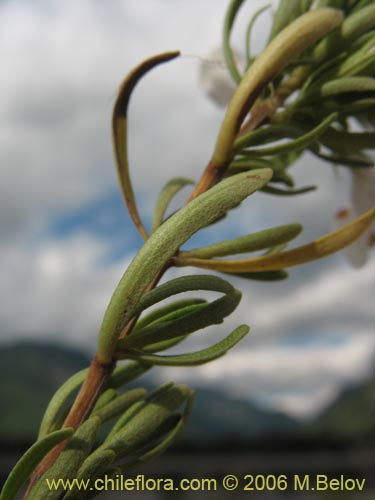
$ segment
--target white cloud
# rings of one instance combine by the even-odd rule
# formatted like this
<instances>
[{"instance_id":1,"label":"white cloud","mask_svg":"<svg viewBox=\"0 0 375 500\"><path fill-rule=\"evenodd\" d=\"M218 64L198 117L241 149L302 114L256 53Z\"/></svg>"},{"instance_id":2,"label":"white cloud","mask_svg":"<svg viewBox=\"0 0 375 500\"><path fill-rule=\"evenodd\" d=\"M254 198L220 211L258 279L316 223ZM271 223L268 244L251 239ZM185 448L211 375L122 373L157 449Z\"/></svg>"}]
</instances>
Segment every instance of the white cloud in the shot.
<instances>
[{"instance_id":1,"label":"white cloud","mask_svg":"<svg viewBox=\"0 0 375 500\"><path fill-rule=\"evenodd\" d=\"M108 250L107 246L92 238L80 235L66 240L51 240L32 248L9 246L1 251L1 259L3 266L3 279L0 285L0 293L2 297L2 306L0 310L0 321L2 333L2 339L7 341L20 337L28 337L60 342L91 350L95 348L97 334L105 308L114 289L129 261L115 264L109 267L99 265Z\"/></svg>"},{"instance_id":2,"label":"white cloud","mask_svg":"<svg viewBox=\"0 0 375 500\"><path fill-rule=\"evenodd\" d=\"M343 386L355 383L372 374L374 363L374 353L371 331L366 331L355 337L347 338L340 344L330 346L323 343L307 347L251 346L251 333L246 345L243 343L234 350L221 359L193 370L186 368L160 370L159 375L161 379L172 378L180 380L191 380L194 385L218 385L223 389L229 391L232 396L244 398L248 397L257 401L264 405L278 409L299 417L309 417L323 408L338 394Z\"/></svg>"}]
</instances>

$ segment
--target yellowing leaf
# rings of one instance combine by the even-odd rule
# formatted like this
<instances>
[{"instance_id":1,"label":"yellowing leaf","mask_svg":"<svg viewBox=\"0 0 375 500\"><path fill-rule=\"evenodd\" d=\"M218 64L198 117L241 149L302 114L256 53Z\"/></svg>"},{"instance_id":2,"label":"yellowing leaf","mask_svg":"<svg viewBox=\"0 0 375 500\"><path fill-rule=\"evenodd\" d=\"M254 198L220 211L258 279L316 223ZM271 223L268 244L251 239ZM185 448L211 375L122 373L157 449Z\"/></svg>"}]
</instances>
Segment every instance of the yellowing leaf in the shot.
<instances>
[{"instance_id":1,"label":"yellowing leaf","mask_svg":"<svg viewBox=\"0 0 375 500\"><path fill-rule=\"evenodd\" d=\"M176 258L174 263L178 266L192 266L226 272L257 272L277 270L313 261L331 254L349 245L368 229L375 217L375 207L352 222L333 232L312 242L288 251L278 253L254 258L235 260L221 260L207 259L185 258Z\"/></svg>"}]
</instances>

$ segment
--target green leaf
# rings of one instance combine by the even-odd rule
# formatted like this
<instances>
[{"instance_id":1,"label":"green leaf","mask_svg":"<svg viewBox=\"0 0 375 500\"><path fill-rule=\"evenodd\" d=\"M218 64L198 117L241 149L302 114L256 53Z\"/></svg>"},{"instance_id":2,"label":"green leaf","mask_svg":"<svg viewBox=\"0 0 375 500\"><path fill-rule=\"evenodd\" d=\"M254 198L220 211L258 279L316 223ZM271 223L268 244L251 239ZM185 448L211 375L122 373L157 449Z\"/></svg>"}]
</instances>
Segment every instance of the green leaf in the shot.
<instances>
[{"instance_id":1,"label":"green leaf","mask_svg":"<svg viewBox=\"0 0 375 500\"><path fill-rule=\"evenodd\" d=\"M281 31L288 25L303 14L310 8L312 1L310 0L280 0L279 5L273 17L273 23L269 40L270 41Z\"/></svg>"},{"instance_id":2,"label":"green leaf","mask_svg":"<svg viewBox=\"0 0 375 500\"><path fill-rule=\"evenodd\" d=\"M373 78L362 76L357 76L353 77L349 77L336 79L323 84L320 88L312 90L311 92L306 93L300 102L306 103L310 103L318 100L335 97L345 94L358 94L362 93L367 94L371 94L375 92L375 81Z\"/></svg>"},{"instance_id":3,"label":"green leaf","mask_svg":"<svg viewBox=\"0 0 375 500\"><path fill-rule=\"evenodd\" d=\"M130 98L133 91L139 80L151 69L160 64L175 58L180 55L179 52L168 52L150 58L144 61L130 72L121 85L114 105L112 119L112 130L113 144L117 170L118 178L123 196L130 215L136 227L144 239L148 237L147 232L140 217L136 203L129 172L127 145L127 111Z\"/></svg>"},{"instance_id":4,"label":"green leaf","mask_svg":"<svg viewBox=\"0 0 375 500\"><path fill-rule=\"evenodd\" d=\"M68 399L82 384L88 373L88 369L85 369L78 372L69 378L56 392L49 402L41 423L38 437L39 439L44 436L47 435L57 415Z\"/></svg>"},{"instance_id":5,"label":"green leaf","mask_svg":"<svg viewBox=\"0 0 375 500\"><path fill-rule=\"evenodd\" d=\"M251 35L253 27L256 21L260 15L271 7L271 4L267 4L256 11L251 18L247 27L246 32L246 45L245 43L246 53L247 66L248 68L253 59L251 55Z\"/></svg>"},{"instance_id":6,"label":"green leaf","mask_svg":"<svg viewBox=\"0 0 375 500\"><path fill-rule=\"evenodd\" d=\"M188 299L179 300L158 308L152 311L137 321L137 322L131 333L132 334L144 327L159 321L165 321L165 317L175 313L177 316L173 316L173 318L178 316L185 313L187 307L194 306L198 304L203 304L207 302L205 299L191 298L186 298Z\"/></svg>"},{"instance_id":7,"label":"green leaf","mask_svg":"<svg viewBox=\"0 0 375 500\"><path fill-rule=\"evenodd\" d=\"M109 384L114 388L118 388L131 381L137 378L149 370L150 368L149 366L143 365L140 363L135 362L133 363L129 363L123 366L117 366L111 375L109 380Z\"/></svg>"},{"instance_id":8,"label":"green leaf","mask_svg":"<svg viewBox=\"0 0 375 500\"><path fill-rule=\"evenodd\" d=\"M351 153L356 150L367 149L375 149L375 132L352 132L340 131L330 127L321 138L320 142L326 146L336 151L344 153Z\"/></svg>"},{"instance_id":9,"label":"green leaf","mask_svg":"<svg viewBox=\"0 0 375 500\"><path fill-rule=\"evenodd\" d=\"M131 407L134 403L145 398L147 394L147 390L140 388L129 391L119 396L114 400L110 402L96 410L93 410L92 415L94 416L98 416L103 423L121 414L126 410Z\"/></svg>"},{"instance_id":10,"label":"green leaf","mask_svg":"<svg viewBox=\"0 0 375 500\"><path fill-rule=\"evenodd\" d=\"M194 184L194 181L190 179L181 177L175 177L170 180L165 186L162 190L157 201L152 223L152 233L162 224L166 211L170 203L173 198L181 189L190 184Z\"/></svg>"},{"instance_id":11,"label":"green leaf","mask_svg":"<svg viewBox=\"0 0 375 500\"><path fill-rule=\"evenodd\" d=\"M259 272L277 270L298 265L322 258L340 250L350 244L368 229L373 221L375 214L375 208L368 211L353 221L339 229L309 243L284 252L277 253L272 255L260 256L246 259L230 260L186 258L175 259L176 266L184 266L188 265L202 268L231 273L236 272Z\"/></svg>"},{"instance_id":12,"label":"green leaf","mask_svg":"<svg viewBox=\"0 0 375 500\"><path fill-rule=\"evenodd\" d=\"M228 9L226 13L224 22L223 43L223 49L226 62L229 71L235 82L238 83L241 81L241 75L237 67L232 49L230 43L230 37L234 21L242 4L245 0L231 0Z\"/></svg>"},{"instance_id":13,"label":"green leaf","mask_svg":"<svg viewBox=\"0 0 375 500\"><path fill-rule=\"evenodd\" d=\"M319 63L333 56L338 53L343 51L364 33L371 30L375 27L375 4L372 4L348 16L339 27L330 34L320 41L313 51L314 60Z\"/></svg>"},{"instance_id":14,"label":"green leaf","mask_svg":"<svg viewBox=\"0 0 375 500\"><path fill-rule=\"evenodd\" d=\"M140 400L135 403L127 410L123 414L116 422L113 426L111 430L107 435L105 442L109 442L118 432L121 428L125 426L139 411L146 406L147 402L146 400Z\"/></svg>"},{"instance_id":15,"label":"green leaf","mask_svg":"<svg viewBox=\"0 0 375 500\"><path fill-rule=\"evenodd\" d=\"M104 365L111 363L119 335L133 314L136 306L149 284L153 281L182 244L186 242L192 235L219 217L238 204L269 181L272 175L272 169L263 169L244 173L224 180L193 200L173 215L151 235L128 267L115 290L105 312L99 334L97 360Z\"/></svg>"},{"instance_id":16,"label":"green leaf","mask_svg":"<svg viewBox=\"0 0 375 500\"><path fill-rule=\"evenodd\" d=\"M87 375L89 369L83 369L72 376L59 388L51 399L41 422L38 438L40 438L48 434L52 428L57 416L72 394L81 386ZM150 367L136 362L122 366L116 367L110 378L109 383L112 387L117 388L128 382L138 377L150 369Z\"/></svg>"},{"instance_id":17,"label":"green leaf","mask_svg":"<svg viewBox=\"0 0 375 500\"><path fill-rule=\"evenodd\" d=\"M92 414L97 414L98 411L103 407L119 396L118 391L113 388L110 387L101 394L92 410Z\"/></svg>"},{"instance_id":18,"label":"green leaf","mask_svg":"<svg viewBox=\"0 0 375 500\"><path fill-rule=\"evenodd\" d=\"M156 342L168 340L187 335L208 326L221 323L225 317L232 313L237 306L241 298L241 293L237 290L233 289L232 291L208 304L196 305L195 309L176 319L151 325L118 341L118 350L121 351L134 348L141 348L145 346L152 345Z\"/></svg>"},{"instance_id":19,"label":"green leaf","mask_svg":"<svg viewBox=\"0 0 375 500\"><path fill-rule=\"evenodd\" d=\"M77 430L71 438L67 445L60 454L54 463L50 468L39 480L31 490L28 496L28 500L59 500L63 491L61 487L57 490L50 489L46 479L54 478L73 479L76 475L79 468L91 450L98 433L101 423L99 417L89 417Z\"/></svg>"},{"instance_id":20,"label":"green leaf","mask_svg":"<svg viewBox=\"0 0 375 500\"><path fill-rule=\"evenodd\" d=\"M296 161L302 154L303 150L299 150L284 154L272 156L265 158L238 158L231 163L227 172L228 175L235 175L240 171L252 170L258 162L261 162L268 165L268 167L272 169L274 173L272 179L272 183L278 182L284 184L289 187L294 187L294 182L290 175L287 173L286 169Z\"/></svg>"},{"instance_id":21,"label":"green leaf","mask_svg":"<svg viewBox=\"0 0 375 500\"><path fill-rule=\"evenodd\" d=\"M51 449L61 442L67 439L73 435L74 430L70 428L66 428L52 433L39 440L22 456L9 475L3 487L1 494L1 500L13 500L20 489L30 476L33 471Z\"/></svg>"},{"instance_id":22,"label":"green leaf","mask_svg":"<svg viewBox=\"0 0 375 500\"><path fill-rule=\"evenodd\" d=\"M104 443L98 449L94 451L93 455L101 453L103 449L112 449L116 454L117 458L123 457L147 444L149 440L155 433L171 416L191 395L191 391L187 386L181 385L177 385L170 388L166 391L160 394L152 401L139 410L128 422L115 433L111 433L111 437L106 439Z\"/></svg>"},{"instance_id":23,"label":"green leaf","mask_svg":"<svg viewBox=\"0 0 375 500\"><path fill-rule=\"evenodd\" d=\"M143 350L146 352L151 353L164 351L176 346L184 340L186 339L187 335L183 335L171 339L153 343L143 347Z\"/></svg>"},{"instance_id":24,"label":"green leaf","mask_svg":"<svg viewBox=\"0 0 375 500\"><path fill-rule=\"evenodd\" d=\"M159 443L154 448L142 455L136 460L126 466L127 471L130 467L134 468L160 456L174 443L185 426L188 418L191 412L194 396L193 391L187 400L187 401L182 415L177 424L174 428L168 435L168 436Z\"/></svg>"},{"instance_id":25,"label":"green leaf","mask_svg":"<svg viewBox=\"0 0 375 500\"><path fill-rule=\"evenodd\" d=\"M373 4L373 0L359 0L353 8L353 12L357 12L357 11L362 9Z\"/></svg>"},{"instance_id":26,"label":"green leaf","mask_svg":"<svg viewBox=\"0 0 375 500\"><path fill-rule=\"evenodd\" d=\"M318 187L314 186L308 186L297 189L292 189L284 190L276 187L274 186L268 185L262 188L262 192L269 193L269 194L285 196L304 194L308 192L314 191Z\"/></svg>"},{"instance_id":27,"label":"green leaf","mask_svg":"<svg viewBox=\"0 0 375 500\"><path fill-rule=\"evenodd\" d=\"M222 356L239 342L249 331L249 327L246 325L242 325L237 328L223 340L207 348L197 352L179 355L167 356L148 354L141 351L135 351L127 350L125 353L126 357L133 359L137 359L153 365L168 366L193 366L203 364L218 358Z\"/></svg>"},{"instance_id":28,"label":"green leaf","mask_svg":"<svg viewBox=\"0 0 375 500\"><path fill-rule=\"evenodd\" d=\"M273 155L291 152L301 150L311 145L320 137L333 121L337 119L338 113L333 113L317 126L307 133L294 140L287 143L272 147L258 149L256 150L245 150L240 153L248 158L259 156Z\"/></svg>"},{"instance_id":29,"label":"green leaf","mask_svg":"<svg viewBox=\"0 0 375 500\"><path fill-rule=\"evenodd\" d=\"M342 22L343 16L341 12L333 9L317 9L304 14L294 21L278 34L257 58L244 75L231 100L221 126L216 142L215 149L209 164L221 173L232 159L233 153L233 144L241 124L256 100L267 85L289 64L302 52L313 45Z\"/></svg>"},{"instance_id":30,"label":"green leaf","mask_svg":"<svg viewBox=\"0 0 375 500\"><path fill-rule=\"evenodd\" d=\"M227 294L233 293L235 289L232 285L223 279L212 275L192 275L190 276L185 276L174 279L160 285L144 295L134 310L134 315L137 315L144 310L165 299L180 293L200 290L211 291Z\"/></svg>"},{"instance_id":31,"label":"green leaf","mask_svg":"<svg viewBox=\"0 0 375 500\"><path fill-rule=\"evenodd\" d=\"M366 156L364 155L359 155L354 153L345 156L343 155L332 154L332 155L320 153L316 153L316 157L317 156L322 159L331 163L343 166L347 166L351 168L370 168L374 166L374 161Z\"/></svg>"},{"instance_id":32,"label":"green leaf","mask_svg":"<svg viewBox=\"0 0 375 500\"><path fill-rule=\"evenodd\" d=\"M105 472L108 468L116 459L116 455L114 451L109 449L105 449L91 458L93 456L89 456L82 465L77 474L77 484L81 484L85 480L91 479L93 480ZM76 487L71 489L64 495L63 500L81 500L82 498L83 490ZM98 494L98 490L96 493Z\"/></svg>"},{"instance_id":33,"label":"green leaf","mask_svg":"<svg viewBox=\"0 0 375 500\"><path fill-rule=\"evenodd\" d=\"M279 281L284 280L288 278L288 273L283 270L277 270L275 271L262 272L258 272L250 273L252 272L242 273L224 273L241 278L258 281Z\"/></svg>"},{"instance_id":34,"label":"green leaf","mask_svg":"<svg viewBox=\"0 0 375 500\"><path fill-rule=\"evenodd\" d=\"M289 224L265 230L237 238L220 242L209 246L179 253L181 257L192 257L205 258L220 257L224 256L257 251L271 247L280 243L284 243L290 241L300 234L302 227L300 224Z\"/></svg>"},{"instance_id":35,"label":"green leaf","mask_svg":"<svg viewBox=\"0 0 375 500\"><path fill-rule=\"evenodd\" d=\"M267 126L244 135L239 136L234 143L234 151L239 152L246 147L257 145L264 145L265 143L272 142L279 139L292 138L303 136L304 130L296 126L288 124L276 124Z\"/></svg>"}]
</instances>

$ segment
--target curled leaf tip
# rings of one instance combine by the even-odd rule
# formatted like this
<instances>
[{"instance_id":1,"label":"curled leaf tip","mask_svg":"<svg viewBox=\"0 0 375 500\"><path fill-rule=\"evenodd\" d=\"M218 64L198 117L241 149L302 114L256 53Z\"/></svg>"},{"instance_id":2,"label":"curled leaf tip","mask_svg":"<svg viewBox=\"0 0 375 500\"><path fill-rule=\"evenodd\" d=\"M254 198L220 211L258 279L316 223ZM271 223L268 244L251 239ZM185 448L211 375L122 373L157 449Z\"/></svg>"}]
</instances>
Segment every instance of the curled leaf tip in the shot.
<instances>
[{"instance_id":1,"label":"curled leaf tip","mask_svg":"<svg viewBox=\"0 0 375 500\"><path fill-rule=\"evenodd\" d=\"M121 85L115 102L112 117L112 138L118 178L123 196L130 215L135 225L143 238L147 239L148 235L140 216L138 210L135 199L129 171L127 148L127 109L131 95L138 81L150 70L154 67L177 57L180 53L176 51L160 54L152 57L144 61L130 72Z\"/></svg>"}]
</instances>

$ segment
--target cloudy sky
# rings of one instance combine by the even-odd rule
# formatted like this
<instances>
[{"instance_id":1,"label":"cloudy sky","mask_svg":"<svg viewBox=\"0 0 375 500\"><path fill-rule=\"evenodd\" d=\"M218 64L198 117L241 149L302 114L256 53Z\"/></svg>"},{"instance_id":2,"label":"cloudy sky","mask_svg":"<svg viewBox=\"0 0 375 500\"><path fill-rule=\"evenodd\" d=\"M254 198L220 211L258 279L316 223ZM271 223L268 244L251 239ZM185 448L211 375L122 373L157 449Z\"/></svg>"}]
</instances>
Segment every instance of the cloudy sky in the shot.
<instances>
[{"instance_id":1,"label":"cloudy sky","mask_svg":"<svg viewBox=\"0 0 375 500\"><path fill-rule=\"evenodd\" d=\"M223 112L205 96L198 79L201 62L220 41L222 21L228 0L159 0L127 1L69 0L49 1L3 0L0 4L0 39L2 66L2 91L0 95L1 147L0 246L1 342L35 338L94 351L99 324L113 289L141 242L129 219L118 190L111 149L110 116L116 90L125 74L139 61L158 52L179 49L183 56L152 71L137 88L131 101L129 142L132 177L142 217L149 223L158 191L171 176L182 175L197 180L211 153ZM187 340L186 350L204 346L240 322L252 325L251 334L225 358L196 369L156 369L159 379L173 378L197 385L213 385L300 416L312 414L332 399L342 386L368 376L374 365L373 316L373 260L360 270L350 268L342 254L292 270L288 282L265 284L234 280L243 291L242 304L224 326ZM298 185L317 184L320 190L304 196L285 199L257 193L218 227L206 230L194 244L211 242L290 222L303 222L306 231L295 241L301 244L332 230L334 213L348 202L349 176L343 168L336 171L307 155L292 169ZM271 20L265 13L254 32L252 43L255 52L261 51ZM249 12L265 2L252 0L237 25L234 40L239 49Z\"/></svg>"}]
</instances>

